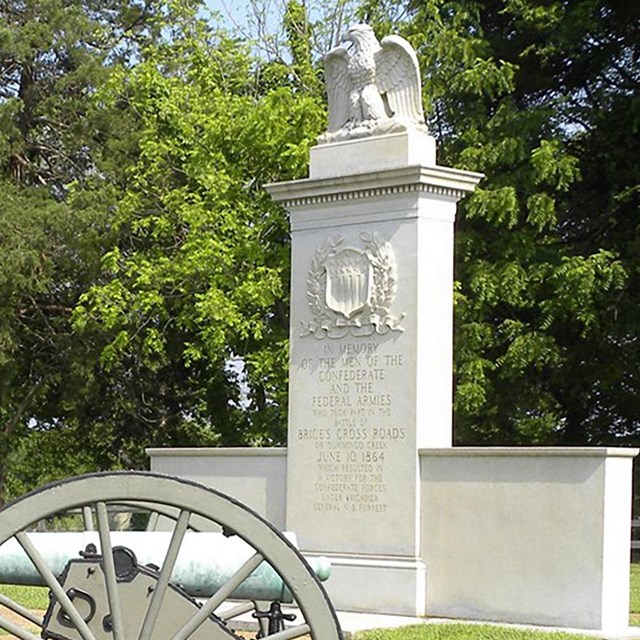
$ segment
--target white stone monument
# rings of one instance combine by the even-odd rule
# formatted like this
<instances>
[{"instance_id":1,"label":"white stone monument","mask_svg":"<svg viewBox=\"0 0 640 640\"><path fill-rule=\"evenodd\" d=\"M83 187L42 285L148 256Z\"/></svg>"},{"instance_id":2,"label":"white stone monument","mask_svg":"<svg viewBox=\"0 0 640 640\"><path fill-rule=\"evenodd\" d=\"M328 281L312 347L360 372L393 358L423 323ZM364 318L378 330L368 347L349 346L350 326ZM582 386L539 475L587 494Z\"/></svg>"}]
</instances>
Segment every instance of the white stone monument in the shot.
<instances>
[{"instance_id":1,"label":"white stone monument","mask_svg":"<svg viewBox=\"0 0 640 640\"><path fill-rule=\"evenodd\" d=\"M291 346L288 449L149 449L152 469L193 477L240 498L281 528L296 532L303 553L328 555L334 567L326 589L338 610L448 617L574 627L628 636L631 472L637 449L557 448L451 448L453 232L457 201L476 186L482 175L437 166L435 145L423 122L417 59L407 41L392 35L378 43L369 27L356 24L344 38L354 44L350 50L339 47L327 55L325 71L329 101L329 128L311 151L310 179L271 185L268 191L290 211L292 232Z\"/></svg>"},{"instance_id":2,"label":"white stone monument","mask_svg":"<svg viewBox=\"0 0 640 640\"><path fill-rule=\"evenodd\" d=\"M395 593L395 612L422 616L425 605L425 567L420 559L419 474L418 449L451 446L452 357L453 227L457 201L476 186L482 175L436 166L435 143L423 123L418 67L413 50L404 39L391 35L379 44L369 26L357 24L346 36L354 44L350 51L340 47L328 54L325 67L329 100L329 131L311 151L310 179L268 186L273 198L283 203L292 216L292 276L287 528L296 532L302 550L331 556L334 568L330 591L341 607L357 610L389 607L389 593Z\"/></svg>"}]
</instances>

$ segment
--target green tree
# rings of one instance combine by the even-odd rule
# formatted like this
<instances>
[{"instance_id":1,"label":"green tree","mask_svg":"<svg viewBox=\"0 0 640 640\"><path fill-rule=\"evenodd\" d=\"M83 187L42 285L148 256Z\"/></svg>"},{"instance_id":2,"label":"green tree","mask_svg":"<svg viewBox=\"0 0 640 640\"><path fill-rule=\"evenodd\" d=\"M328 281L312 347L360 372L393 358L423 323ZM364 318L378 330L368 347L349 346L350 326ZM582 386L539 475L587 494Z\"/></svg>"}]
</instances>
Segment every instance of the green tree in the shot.
<instances>
[{"instance_id":1,"label":"green tree","mask_svg":"<svg viewBox=\"0 0 640 640\"><path fill-rule=\"evenodd\" d=\"M133 158L111 159L112 164L127 167L117 175L113 220L119 239L103 259L102 280L88 291L74 315L75 330L81 335L97 335L109 338L101 354L101 366L124 385L108 391L109 406L121 408L127 427L112 433L112 442L120 442L140 464L143 445L284 443L285 429L288 316L288 230L283 211L272 203L261 186L266 182L303 176L309 146L322 126L323 108L313 96L292 89L297 82L293 76L289 86L263 89L262 70L241 45L194 22L193 29L172 43L147 49L137 67L113 80L98 97L107 108L122 112L122 118L132 117L139 141Z\"/></svg>"},{"instance_id":2,"label":"green tree","mask_svg":"<svg viewBox=\"0 0 640 640\"><path fill-rule=\"evenodd\" d=\"M0 502L3 498L8 472L8 460L20 442L38 431L47 431L60 425L61 410L84 386L84 360L86 349L72 334L70 322L72 312L79 297L96 276L100 259L94 247L97 225L96 218L90 210L82 217L72 212L65 204L56 202L44 187L20 187L3 180L0 185L3 196L3 206L0 218L0 379ZM52 461L61 460L61 450L53 450ZM79 437L76 450L82 451L83 437Z\"/></svg>"},{"instance_id":3,"label":"green tree","mask_svg":"<svg viewBox=\"0 0 640 640\"><path fill-rule=\"evenodd\" d=\"M89 108L92 94L102 85L114 67L129 64L136 59L144 45L161 37L163 27L171 21L172 9L163 1L141 2L134 0L27 0L21 1L9 0L0 4L0 171L14 182L26 185L47 185L58 199L64 197L69 182L85 179L94 169L93 150L102 143L97 133L97 125Z\"/></svg>"},{"instance_id":4,"label":"green tree","mask_svg":"<svg viewBox=\"0 0 640 640\"><path fill-rule=\"evenodd\" d=\"M83 367L88 346L79 344L72 334L70 320L76 302L96 276L102 239L108 227L97 211L74 212L63 202L73 184L81 182L95 172L94 153L100 141L96 139L97 124L89 108L91 96L113 69L135 57L141 44L158 33L161 5L121 1L62 2L55 0L0 2L0 188L4 197L0 221L0 251L2 263L0 309L0 503L4 498L10 471L9 459L32 435L72 428L64 418L67 404L84 385ZM51 469L62 457L60 447L51 447ZM83 449L79 437L77 451ZM41 471L46 476L47 464Z\"/></svg>"},{"instance_id":5,"label":"green tree","mask_svg":"<svg viewBox=\"0 0 640 640\"><path fill-rule=\"evenodd\" d=\"M440 163L486 173L480 188L461 208L457 228L456 267L456 439L457 443L532 444L610 444L637 439L638 427L638 326L638 150L639 14L636 5L580 0L545 2L536 0L434 1L404 4L406 14L397 16L395 3L369 3L364 11L382 33L401 30L415 45L421 61L431 129L440 144Z\"/></svg>"},{"instance_id":6,"label":"green tree","mask_svg":"<svg viewBox=\"0 0 640 640\"><path fill-rule=\"evenodd\" d=\"M4 437L0 457L0 500L7 481L11 493L55 476L83 469L146 465L145 446L283 443L285 434L288 315L288 225L283 211L272 203L261 185L270 181L299 177L305 172L309 146L322 127L323 109L303 33L304 15L296 4L287 20L293 64L260 62L240 43L206 26L193 3L73 3L67 8L52 0L41 7L50 20L41 29L35 6L19 4L13 41L5 30L6 81L0 130L0 164L4 169L11 206L1 220L9 232L0 236L6 255L1 354L4 371L0 412ZM22 50L38 90L23 91L23 75L12 62ZM38 461L51 460L41 473L28 463L37 454ZM29 39L36 26L41 38Z\"/></svg>"},{"instance_id":7,"label":"green tree","mask_svg":"<svg viewBox=\"0 0 640 640\"><path fill-rule=\"evenodd\" d=\"M99 92L138 62L146 46L178 37L181 26L192 24L197 6L192 3L137 2L122 0L60 2L50 0L0 3L0 183L4 203L0 219L0 251L2 264L0 307L0 503L7 488L23 486L26 478L42 480L83 469L90 458L95 469L130 464L124 444L136 440L139 450L144 446L127 424L128 414L121 405L108 403L114 396L128 399L126 379L117 380L101 365L100 356L110 337L97 333L80 335L72 328L72 314L80 298L100 278L102 254L114 246L113 210L107 206L118 198L117 177L123 170L117 163L133 157L138 147L135 119L100 102ZM28 462L36 450L41 460L48 451L49 462L38 469ZM74 459L78 467L65 467Z\"/></svg>"}]
</instances>

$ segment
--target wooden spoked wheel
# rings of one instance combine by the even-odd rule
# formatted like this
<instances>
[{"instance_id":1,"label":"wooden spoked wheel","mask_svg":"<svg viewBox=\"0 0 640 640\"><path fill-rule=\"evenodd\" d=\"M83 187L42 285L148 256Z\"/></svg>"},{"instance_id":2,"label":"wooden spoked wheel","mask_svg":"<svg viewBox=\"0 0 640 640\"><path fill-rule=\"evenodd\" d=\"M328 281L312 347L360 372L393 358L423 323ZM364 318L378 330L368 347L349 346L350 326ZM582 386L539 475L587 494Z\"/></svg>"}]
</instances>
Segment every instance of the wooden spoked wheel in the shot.
<instances>
[{"instance_id":1,"label":"wooden spoked wheel","mask_svg":"<svg viewBox=\"0 0 640 640\"><path fill-rule=\"evenodd\" d=\"M139 472L117 472L85 475L47 485L8 504L0 512L0 545L15 538L60 606L59 614L75 632L68 637L86 640L183 640L202 637L202 624L214 618L222 621L206 636L216 640L230 640L237 637L228 623L254 606L251 602L229 605L228 599L264 561L280 575L293 597L295 606L299 611L296 620L269 636L269 640L291 640L308 636L316 640L342 640L342 633L334 610L321 584L307 563L288 540L268 522L244 505L226 495L197 483L160 474ZM159 622L175 562L189 528L201 529L203 522L219 526L244 540L254 552L216 592L198 605L175 629L168 631ZM76 514L83 530L97 529L110 623L98 632L87 624L80 599L71 597L30 539L28 532L34 529L38 522L70 513ZM110 510L123 505L146 511L151 521L160 514L165 520L169 516L174 523L164 562L159 566L157 582L145 602L133 602L123 594L116 573L109 521ZM37 640L44 627L41 614L34 614L23 604L3 595L0 586L0 603L11 611L11 615L0 615L0 628L23 640ZM127 628L127 613L130 607L143 608L141 628Z\"/></svg>"}]
</instances>

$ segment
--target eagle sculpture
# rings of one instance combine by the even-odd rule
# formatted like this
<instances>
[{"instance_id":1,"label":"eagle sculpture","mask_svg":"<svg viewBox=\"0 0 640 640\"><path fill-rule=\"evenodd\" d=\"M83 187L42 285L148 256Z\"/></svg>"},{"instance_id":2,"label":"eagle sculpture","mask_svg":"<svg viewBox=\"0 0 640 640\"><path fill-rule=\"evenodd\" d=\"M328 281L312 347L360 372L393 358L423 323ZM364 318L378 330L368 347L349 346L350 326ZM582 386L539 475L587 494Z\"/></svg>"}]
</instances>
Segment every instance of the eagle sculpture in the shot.
<instances>
[{"instance_id":1,"label":"eagle sculpture","mask_svg":"<svg viewBox=\"0 0 640 640\"><path fill-rule=\"evenodd\" d=\"M328 97L329 121L327 133L321 138L321 142L389 133L415 128L426 131L423 114L419 68L416 55L410 44L400 36L387 36L379 43L371 27L365 24L356 24L343 36L341 42L352 42L352 47L337 46L325 56L325 79Z\"/></svg>"}]
</instances>

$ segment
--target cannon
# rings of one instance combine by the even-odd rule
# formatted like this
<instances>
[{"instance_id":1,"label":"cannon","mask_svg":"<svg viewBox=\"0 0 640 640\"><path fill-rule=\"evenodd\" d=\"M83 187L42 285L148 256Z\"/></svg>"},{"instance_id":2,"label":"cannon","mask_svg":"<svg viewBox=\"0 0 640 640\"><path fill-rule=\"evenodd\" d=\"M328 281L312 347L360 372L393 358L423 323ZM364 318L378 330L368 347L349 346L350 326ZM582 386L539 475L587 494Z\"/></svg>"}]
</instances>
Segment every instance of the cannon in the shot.
<instances>
[{"instance_id":1,"label":"cannon","mask_svg":"<svg viewBox=\"0 0 640 640\"><path fill-rule=\"evenodd\" d=\"M114 472L80 476L51 484L17 499L0 510L0 606L0 628L23 640L188 640L238 640L238 619L250 617L258 622L257 639L286 640L309 637L315 640L342 640L343 636L335 612L321 583L330 570L322 560L307 561L296 549L292 534L283 534L247 506L222 493L195 482L150 472ZM41 585L49 588L49 604L44 612L36 612L2 593L2 583ZM140 531L115 531L110 524L110 513L128 511ZM48 521L55 532L36 532L41 521ZM159 522L168 527L169 531L156 531Z\"/></svg>"}]
</instances>

